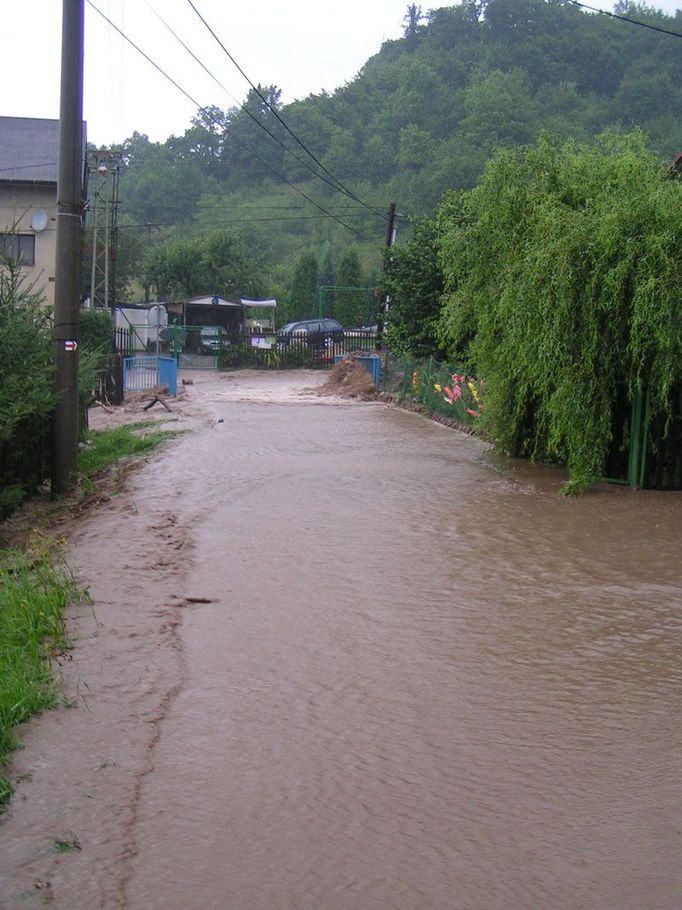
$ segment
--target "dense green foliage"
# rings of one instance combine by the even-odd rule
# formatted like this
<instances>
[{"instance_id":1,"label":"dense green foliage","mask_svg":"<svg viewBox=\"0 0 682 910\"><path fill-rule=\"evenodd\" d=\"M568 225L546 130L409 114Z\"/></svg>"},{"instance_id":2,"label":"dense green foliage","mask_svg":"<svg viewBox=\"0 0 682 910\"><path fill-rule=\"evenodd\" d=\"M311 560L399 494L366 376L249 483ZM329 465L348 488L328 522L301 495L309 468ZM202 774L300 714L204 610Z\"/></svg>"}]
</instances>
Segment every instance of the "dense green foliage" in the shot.
<instances>
[{"instance_id":1,"label":"dense green foliage","mask_svg":"<svg viewBox=\"0 0 682 910\"><path fill-rule=\"evenodd\" d=\"M319 282L319 268L317 259L314 253L307 251L300 254L294 267L289 294L290 301L289 306L285 308L284 313L280 310L280 323L302 319L317 313L317 298Z\"/></svg>"},{"instance_id":2,"label":"dense green foliage","mask_svg":"<svg viewBox=\"0 0 682 910\"><path fill-rule=\"evenodd\" d=\"M385 258L385 268L382 280L382 289L389 299L389 316L386 331L386 338L389 349L396 353L408 354L418 358L424 358L440 353L440 342L438 338L438 326L443 288L443 278L438 256L438 228L435 220L423 218L413 221L413 237L398 247L387 250Z\"/></svg>"},{"instance_id":3,"label":"dense green foliage","mask_svg":"<svg viewBox=\"0 0 682 910\"><path fill-rule=\"evenodd\" d=\"M682 125L675 113L682 102L682 61L676 39L585 11L561 0L466 0L459 5L425 11L413 3L407 9L404 38L386 42L351 81L336 89L283 105L278 86L251 88L242 108L200 110L184 134L157 144L138 132L123 144L121 232L126 252L118 264L117 284L136 276L139 290L145 286L139 249L172 246L176 239L239 225L249 231L249 254L260 251L259 277L267 296L275 294L290 301L292 314L302 303L289 297L294 266L302 252L316 255L322 285L327 263L336 272L349 245L358 250L366 285L378 270L388 202L395 199L401 212L429 216L445 191L473 188L495 149L533 142L544 128L564 139L588 140L608 126L645 129L652 150L667 160L682 149ZM682 16L671 17L641 4L622 2L618 11L636 19L682 32ZM148 275L161 288L168 275L153 254ZM276 111L329 173L297 144L272 112ZM184 293L185 280L165 285ZM238 294L248 290L235 281Z\"/></svg>"},{"instance_id":4,"label":"dense green foliage","mask_svg":"<svg viewBox=\"0 0 682 910\"><path fill-rule=\"evenodd\" d=\"M18 264L2 256L0 260L0 520L15 509L27 493L45 480L49 472L50 456L49 446L51 417L53 406L51 314L41 304L40 298L26 281Z\"/></svg>"},{"instance_id":5,"label":"dense green foliage","mask_svg":"<svg viewBox=\"0 0 682 910\"><path fill-rule=\"evenodd\" d=\"M87 351L98 352L102 354L112 352L113 326L109 310L98 309L80 312L79 333L79 347Z\"/></svg>"},{"instance_id":6,"label":"dense green foliage","mask_svg":"<svg viewBox=\"0 0 682 910\"><path fill-rule=\"evenodd\" d=\"M497 153L478 186L463 197L453 216L442 218L441 256L447 293L442 320L443 337L449 356L466 361L484 383L483 424L502 448L513 454L568 464L571 482L578 487L600 475L612 433L612 406L620 382L632 390L643 381L651 391L653 414L667 411L671 387L682 375L682 191L679 180L664 176L657 158L647 151L642 136L637 133L622 138L608 133L590 147L541 137L533 147Z\"/></svg>"},{"instance_id":7,"label":"dense green foliage","mask_svg":"<svg viewBox=\"0 0 682 910\"><path fill-rule=\"evenodd\" d=\"M37 712L54 704L56 699L51 661L67 648L67 641L62 619L66 604L80 596L69 574L56 558L54 540L34 534L31 547L24 553L16 551L3 551L0 564L0 768L7 761L9 751L15 746L12 729ZM0 803L10 795L10 785L6 778L0 776Z\"/></svg>"},{"instance_id":8,"label":"dense green foliage","mask_svg":"<svg viewBox=\"0 0 682 910\"><path fill-rule=\"evenodd\" d=\"M144 275L146 283L154 286L161 299L177 299L216 294L229 297L243 295L254 299L263 294L265 289L261 257L256 246L247 244L242 235L236 232L221 231L208 234L199 233L190 237L177 237L149 252L144 264Z\"/></svg>"},{"instance_id":9,"label":"dense green foliage","mask_svg":"<svg viewBox=\"0 0 682 910\"><path fill-rule=\"evenodd\" d=\"M363 289L363 278L361 262L358 250L352 247L345 251L339 263L337 275L337 288L332 297L332 304L328 311L330 315L339 320L344 326L355 326L376 321L373 312L370 312L371 304L367 297L371 297L371 292Z\"/></svg>"}]
</instances>

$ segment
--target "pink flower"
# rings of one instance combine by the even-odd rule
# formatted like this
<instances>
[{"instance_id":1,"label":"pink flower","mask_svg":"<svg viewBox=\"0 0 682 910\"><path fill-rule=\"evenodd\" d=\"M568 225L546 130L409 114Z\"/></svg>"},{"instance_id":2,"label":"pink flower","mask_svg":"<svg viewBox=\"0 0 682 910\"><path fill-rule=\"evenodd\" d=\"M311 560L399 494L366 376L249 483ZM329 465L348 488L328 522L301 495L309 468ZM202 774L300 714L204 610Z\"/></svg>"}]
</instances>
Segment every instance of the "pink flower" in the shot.
<instances>
[{"instance_id":1,"label":"pink flower","mask_svg":"<svg viewBox=\"0 0 682 910\"><path fill-rule=\"evenodd\" d=\"M466 407L465 409L468 414L472 416L477 417L479 416L479 412L470 408Z\"/></svg>"},{"instance_id":2,"label":"pink flower","mask_svg":"<svg viewBox=\"0 0 682 910\"><path fill-rule=\"evenodd\" d=\"M444 386L441 390L445 393L443 398L451 404L453 404L462 398L462 392L459 386L455 385L453 389L448 386Z\"/></svg>"},{"instance_id":3,"label":"pink flower","mask_svg":"<svg viewBox=\"0 0 682 910\"><path fill-rule=\"evenodd\" d=\"M464 378L464 376L459 374L452 374L452 379L453 383L459 383L463 382Z\"/></svg>"}]
</instances>

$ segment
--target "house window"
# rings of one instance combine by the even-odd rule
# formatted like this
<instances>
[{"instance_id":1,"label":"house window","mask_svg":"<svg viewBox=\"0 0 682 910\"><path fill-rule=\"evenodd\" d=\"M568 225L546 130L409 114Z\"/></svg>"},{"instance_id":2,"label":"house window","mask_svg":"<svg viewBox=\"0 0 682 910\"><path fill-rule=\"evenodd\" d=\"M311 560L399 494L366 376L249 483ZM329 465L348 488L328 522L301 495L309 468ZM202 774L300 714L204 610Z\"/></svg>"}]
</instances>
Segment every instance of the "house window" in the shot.
<instances>
[{"instance_id":1,"label":"house window","mask_svg":"<svg viewBox=\"0 0 682 910\"><path fill-rule=\"evenodd\" d=\"M35 235L31 235L0 233L0 255L18 262L26 266L31 266L35 265Z\"/></svg>"}]
</instances>

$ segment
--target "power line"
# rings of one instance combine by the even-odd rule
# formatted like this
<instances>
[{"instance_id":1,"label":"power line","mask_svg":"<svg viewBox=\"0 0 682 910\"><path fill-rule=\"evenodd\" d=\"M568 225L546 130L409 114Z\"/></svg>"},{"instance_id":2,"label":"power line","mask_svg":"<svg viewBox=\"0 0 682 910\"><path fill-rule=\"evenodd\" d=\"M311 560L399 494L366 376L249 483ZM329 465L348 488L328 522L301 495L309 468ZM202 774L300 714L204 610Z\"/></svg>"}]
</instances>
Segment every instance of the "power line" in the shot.
<instances>
[{"instance_id":1,"label":"power line","mask_svg":"<svg viewBox=\"0 0 682 910\"><path fill-rule=\"evenodd\" d=\"M251 80L222 42L218 36L198 10L192 0L187 0L189 5L224 52L240 73L252 87L261 100L296 142L337 185L337 190L343 193L364 207L373 211L385 218L386 216L368 205L350 190L338 179L330 171L290 128L277 111L262 94L260 90Z\"/></svg>"},{"instance_id":2,"label":"power line","mask_svg":"<svg viewBox=\"0 0 682 910\"><path fill-rule=\"evenodd\" d=\"M151 227L165 227L186 226L199 230L204 227L220 224L265 223L287 221L316 220L326 218L326 215L301 215L299 216L261 217L247 218L223 219L204 222L150 222L127 224L119 224L117 229L145 229ZM361 212L351 213L353 217L367 217L367 213Z\"/></svg>"},{"instance_id":3,"label":"power line","mask_svg":"<svg viewBox=\"0 0 682 910\"><path fill-rule=\"evenodd\" d=\"M221 82L153 7L145 0L146 4L164 26L185 50L202 68L207 74L232 101L262 130L287 153L317 178L322 181L339 193L339 186L320 173L306 160L295 153L292 149L287 146L241 102L233 96Z\"/></svg>"},{"instance_id":4,"label":"power line","mask_svg":"<svg viewBox=\"0 0 682 910\"><path fill-rule=\"evenodd\" d=\"M223 211L227 209L236 210L244 209L248 211L264 210L269 211L290 211L303 213L308 211L307 207L296 205L273 205L245 203L241 204L235 204L231 203L204 205L199 204L193 209L194 214L219 210ZM335 206L342 209L351 210L343 212L345 218L350 216L371 217L374 213L366 211L358 211L357 206ZM186 211L186 206L158 204L154 208L165 211ZM124 212L128 211L124 205L118 209Z\"/></svg>"},{"instance_id":5,"label":"power line","mask_svg":"<svg viewBox=\"0 0 682 910\"><path fill-rule=\"evenodd\" d=\"M184 96L190 100L197 109L206 110L161 67L152 60L149 56L96 6L91 0L87 0L88 5L96 12L113 28L161 74L177 88ZM329 212L322 206L292 183L265 161L252 149L237 141L237 143L259 161L279 179L290 187L322 212L352 233L357 235L356 231L351 227ZM215 118L208 118L217 123Z\"/></svg>"},{"instance_id":6,"label":"power line","mask_svg":"<svg viewBox=\"0 0 682 910\"><path fill-rule=\"evenodd\" d=\"M675 32L668 29L638 20L619 14L600 9L575 0L567 0L575 6L589 10L597 13L644 28L672 36L678 38L682 38L682 33Z\"/></svg>"}]
</instances>

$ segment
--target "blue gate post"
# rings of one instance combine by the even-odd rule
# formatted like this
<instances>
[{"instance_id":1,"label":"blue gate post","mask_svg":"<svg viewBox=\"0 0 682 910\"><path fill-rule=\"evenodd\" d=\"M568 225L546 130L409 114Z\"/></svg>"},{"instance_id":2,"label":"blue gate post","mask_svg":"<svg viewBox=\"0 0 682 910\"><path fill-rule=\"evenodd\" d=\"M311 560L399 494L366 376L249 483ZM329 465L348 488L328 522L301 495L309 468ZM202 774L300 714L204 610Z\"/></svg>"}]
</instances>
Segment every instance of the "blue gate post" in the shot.
<instances>
[{"instance_id":1,"label":"blue gate post","mask_svg":"<svg viewBox=\"0 0 682 910\"><path fill-rule=\"evenodd\" d=\"M166 385L168 389L169 394L175 396L177 393L177 361L171 357L159 357L159 363L158 372L159 384Z\"/></svg>"},{"instance_id":2,"label":"blue gate post","mask_svg":"<svg viewBox=\"0 0 682 910\"><path fill-rule=\"evenodd\" d=\"M154 355L144 355L135 357L127 357L123 359L123 391L147 391L161 384L166 385L170 394L174 396L177 394L177 361L172 357L158 357Z\"/></svg>"}]
</instances>

